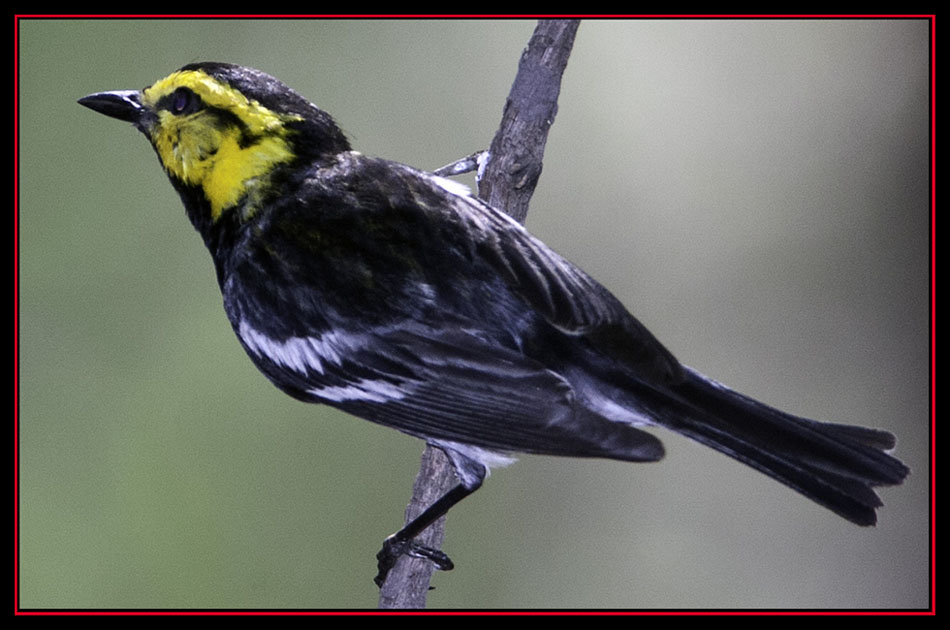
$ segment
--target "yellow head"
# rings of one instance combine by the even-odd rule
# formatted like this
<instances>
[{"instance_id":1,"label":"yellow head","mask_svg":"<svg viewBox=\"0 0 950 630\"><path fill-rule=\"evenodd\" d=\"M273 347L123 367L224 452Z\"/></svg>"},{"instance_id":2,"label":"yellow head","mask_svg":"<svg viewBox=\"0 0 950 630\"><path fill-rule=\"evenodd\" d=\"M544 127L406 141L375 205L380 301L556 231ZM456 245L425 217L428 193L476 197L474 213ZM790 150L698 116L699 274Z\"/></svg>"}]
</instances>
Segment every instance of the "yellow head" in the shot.
<instances>
[{"instance_id":1,"label":"yellow head","mask_svg":"<svg viewBox=\"0 0 950 630\"><path fill-rule=\"evenodd\" d=\"M253 214L257 202L266 192L278 168L302 160L312 161L349 149L346 139L327 114L272 77L258 71L228 64L202 63L186 66L141 91L104 92L87 96L79 102L102 113L134 123L150 140L171 180L182 194L189 211L207 213L208 217L192 217L214 223L229 210L240 207L245 217Z\"/></svg>"}]
</instances>

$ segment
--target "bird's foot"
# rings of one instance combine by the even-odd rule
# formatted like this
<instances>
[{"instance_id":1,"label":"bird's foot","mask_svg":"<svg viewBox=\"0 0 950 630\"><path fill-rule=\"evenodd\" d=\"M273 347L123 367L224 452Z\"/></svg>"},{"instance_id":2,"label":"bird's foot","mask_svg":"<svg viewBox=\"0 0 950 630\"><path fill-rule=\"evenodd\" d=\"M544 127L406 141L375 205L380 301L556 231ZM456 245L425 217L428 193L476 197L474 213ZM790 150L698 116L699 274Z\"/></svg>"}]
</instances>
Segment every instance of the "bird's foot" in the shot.
<instances>
[{"instance_id":1,"label":"bird's foot","mask_svg":"<svg viewBox=\"0 0 950 630\"><path fill-rule=\"evenodd\" d=\"M454 176L474 171L477 171L477 179L480 180L490 155L487 150L482 150L460 159L433 171L434 174L443 177L447 177Z\"/></svg>"},{"instance_id":2,"label":"bird's foot","mask_svg":"<svg viewBox=\"0 0 950 630\"><path fill-rule=\"evenodd\" d=\"M384 541L382 548L377 554L378 568L378 573L374 580L376 586L381 587L400 556L405 555L416 558L426 559L433 563L436 569L444 571L452 570L454 566L451 560L444 552L424 546L413 541L400 538L397 534L393 534Z\"/></svg>"}]
</instances>

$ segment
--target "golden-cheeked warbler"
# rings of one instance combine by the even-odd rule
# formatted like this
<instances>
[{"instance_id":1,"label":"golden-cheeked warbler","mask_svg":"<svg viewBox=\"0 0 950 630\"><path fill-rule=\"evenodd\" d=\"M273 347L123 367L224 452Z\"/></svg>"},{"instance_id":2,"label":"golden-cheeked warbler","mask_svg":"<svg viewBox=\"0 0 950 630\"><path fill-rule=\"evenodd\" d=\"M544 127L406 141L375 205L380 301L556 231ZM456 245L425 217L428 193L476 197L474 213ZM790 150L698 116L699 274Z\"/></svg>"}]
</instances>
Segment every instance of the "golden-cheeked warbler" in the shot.
<instances>
[{"instance_id":1,"label":"golden-cheeked warbler","mask_svg":"<svg viewBox=\"0 0 950 630\"><path fill-rule=\"evenodd\" d=\"M223 63L197 63L186 66L140 91L101 92L78 101L100 113L132 123L147 137L213 258L228 320L251 360L281 390L302 401L325 404L424 439L445 451L455 468L460 483L414 522L387 539L380 557L380 582L399 553L423 554L445 569L451 566L446 556L413 543L412 538L482 483L490 465L508 462L513 451L646 462L663 457L662 443L644 428L658 426L680 433L753 467L858 525L874 525L880 500L872 488L901 483L909 468L885 452L894 447L894 436L881 430L817 422L785 413L736 392L681 364L601 285L527 232L519 223L470 195L458 184L417 169L355 152L330 116L279 81L257 70Z\"/></svg>"}]
</instances>

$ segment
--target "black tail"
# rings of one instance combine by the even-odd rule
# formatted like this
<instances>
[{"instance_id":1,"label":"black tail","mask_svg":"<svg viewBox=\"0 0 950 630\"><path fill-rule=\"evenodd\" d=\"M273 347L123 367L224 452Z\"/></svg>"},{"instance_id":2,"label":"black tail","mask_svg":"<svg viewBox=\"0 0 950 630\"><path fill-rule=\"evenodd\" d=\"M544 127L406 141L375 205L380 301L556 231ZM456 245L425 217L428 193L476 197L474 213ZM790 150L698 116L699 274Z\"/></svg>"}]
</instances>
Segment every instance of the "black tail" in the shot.
<instances>
[{"instance_id":1,"label":"black tail","mask_svg":"<svg viewBox=\"0 0 950 630\"><path fill-rule=\"evenodd\" d=\"M772 477L858 525L867 526L876 524L875 508L883 505L873 487L900 484L910 471L904 464L884 451L895 446L895 436L885 431L860 427L823 423L790 415L729 389L689 368L685 368L687 378L671 392L678 403L670 407L668 397L665 403L657 398L657 423L722 452Z\"/></svg>"}]
</instances>

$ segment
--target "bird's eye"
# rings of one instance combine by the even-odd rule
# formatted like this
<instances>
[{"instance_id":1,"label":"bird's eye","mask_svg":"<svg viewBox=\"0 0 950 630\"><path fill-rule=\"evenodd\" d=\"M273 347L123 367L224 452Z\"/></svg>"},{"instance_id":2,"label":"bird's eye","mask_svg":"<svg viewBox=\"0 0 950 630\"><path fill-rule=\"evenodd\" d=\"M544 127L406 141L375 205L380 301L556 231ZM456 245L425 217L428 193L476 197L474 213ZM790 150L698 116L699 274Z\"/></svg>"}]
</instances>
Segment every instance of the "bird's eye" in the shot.
<instances>
[{"instance_id":1,"label":"bird's eye","mask_svg":"<svg viewBox=\"0 0 950 630\"><path fill-rule=\"evenodd\" d=\"M171 112L178 115L191 112L196 110L197 96L193 91L187 88L179 88L171 95L170 104L170 108Z\"/></svg>"}]
</instances>

